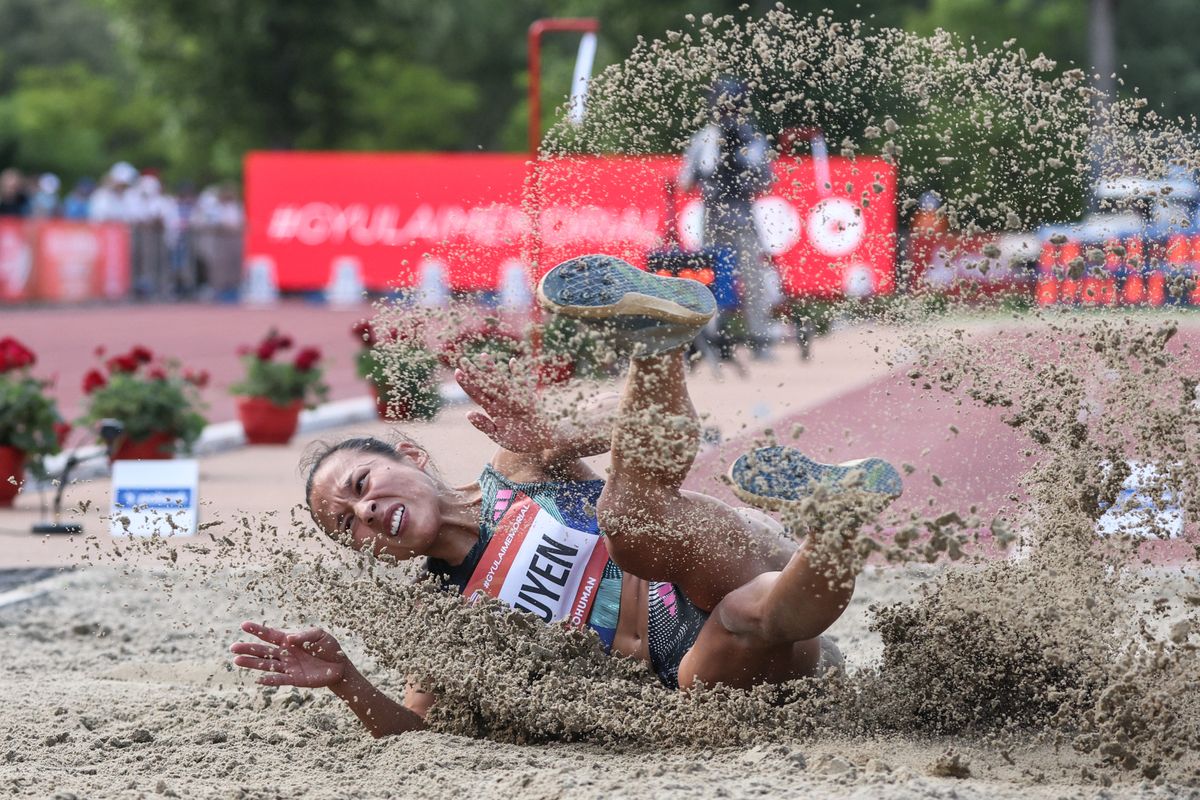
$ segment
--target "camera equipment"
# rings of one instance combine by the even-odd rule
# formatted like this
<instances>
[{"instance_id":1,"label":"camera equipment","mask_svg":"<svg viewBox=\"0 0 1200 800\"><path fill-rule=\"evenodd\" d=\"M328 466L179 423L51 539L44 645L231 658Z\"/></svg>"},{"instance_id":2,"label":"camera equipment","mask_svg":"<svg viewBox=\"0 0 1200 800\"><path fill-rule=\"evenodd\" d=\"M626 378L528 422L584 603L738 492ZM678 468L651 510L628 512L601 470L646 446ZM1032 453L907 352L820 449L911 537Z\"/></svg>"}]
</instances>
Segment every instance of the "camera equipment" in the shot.
<instances>
[{"instance_id":1,"label":"camera equipment","mask_svg":"<svg viewBox=\"0 0 1200 800\"><path fill-rule=\"evenodd\" d=\"M124 426L120 421L113 419L102 419L99 424L99 434L105 445L104 450L92 452L80 457L76 449L68 453L61 473L57 480L57 486L53 503L53 522L35 523L31 529L34 534L75 534L82 533L83 527L78 523L61 523L62 498L72 471L77 465L102 455L108 457L113 453L117 442L124 433Z\"/></svg>"}]
</instances>

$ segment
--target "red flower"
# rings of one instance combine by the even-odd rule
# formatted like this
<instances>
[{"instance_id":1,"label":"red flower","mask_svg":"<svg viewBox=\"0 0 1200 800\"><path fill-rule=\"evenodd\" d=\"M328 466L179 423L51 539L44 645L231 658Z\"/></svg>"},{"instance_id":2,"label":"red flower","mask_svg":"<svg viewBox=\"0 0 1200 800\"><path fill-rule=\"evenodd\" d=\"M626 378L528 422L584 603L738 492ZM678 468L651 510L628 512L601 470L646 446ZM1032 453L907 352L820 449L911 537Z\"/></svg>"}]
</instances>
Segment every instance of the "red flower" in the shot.
<instances>
[{"instance_id":1,"label":"red flower","mask_svg":"<svg viewBox=\"0 0 1200 800\"><path fill-rule=\"evenodd\" d=\"M208 371L202 370L194 372L187 370L184 375L185 380L199 388L205 387L208 383L210 377Z\"/></svg>"},{"instance_id":2,"label":"red flower","mask_svg":"<svg viewBox=\"0 0 1200 800\"><path fill-rule=\"evenodd\" d=\"M352 326L351 332L357 339L361 341L364 347L370 347L376 344L376 338L374 330L370 322L366 320L361 320Z\"/></svg>"},{"instance_id":3,"label":"red flower","mask_svg":"<svg viewBox=\"0 0 1200 800\"><path fill-rule=\"evenodd\" d=\"M294 343L292 337L285 335L277 335L274 340L277 350L282 350L291 348Z\"/></svg>"},{"instance_id":4,"label":"red flower","mask_svg":"<svg viewBox=\"0 0 1200 800\"><path fill-rule=\"evenodd\" d=\"M64 421L59 421L54 423L54 429L57 441L60 448L64 446L72 428L71 424Z\"/></svg>"},{"instance_id":5,"label":"red flower","mask_svg":"<svg viewBox=\"0 0 1200 800\"><path fill-rule=\"evenodd\" d=\"M275 340L269 338L260 343L255 351L255 355L259 360L268 361L272 359L278 349Z\"/></svg>"},{"instance_id":6,"label":"red flower","mask_svg":"<svg viewBox=\"0 0 1200 800\"><path fill-rule=\"evenodd\" d=\"M107 383L105 376L97 369L91 369L85 376L83 380L83 390L86 394L90 394L100 388L104 387Z\"/></svg>"},{"instance_id":7,"label":"red flower","mask_svg":"<svg viewBox=\"0 0 1200 800\"><path fill-rule=\"evenodd\" d=\"M301 371L308 371L314 368L321 357L320 350L314 347L306 347L297 354L294 364L297 369Z\"/></svg>"},{"instance_id":8,"label":"red flower","mask_svg":"<svg viewBox=\"0 0 1200 800\"><path fill-rule=\"evenodd\" d=\"M168 378L166 371L160 367L149 368L146 374L152 380L161 381L165 382Z\"/></svg>"},{"instance_id":9,"label":"red flower","mask_svg":"<svg viewBox=\"0 0 1200 800\"><path fill-rule=\"evenodd\" d=\"M148 363L153 359L153 354L149 349L141 345L137 345L130 350L128 355L141 364Z\"/></svg>"},{"instance_id":10,"label":"red flower","mask_svg":"<svg viewBox=\"0 0 1200 800\"><path fill-rule=\"evenodd\" d=\"M106 366L110 374L117 373L132 373L136 371L140 363L131 354L126 354L111 358L106 362Z\"/></svg>"},{"instance_id":11,"label":"red flower","mask_svg":"<svg viewBox=\"0 0 1200 800\"><path fill-rule=\"evenodd\" d=\"M4 337L0 342L0 372L5 372L11 369L18 369L31 366L37 361L34 353L13 337Z\"/></svg>"}]
</instances>

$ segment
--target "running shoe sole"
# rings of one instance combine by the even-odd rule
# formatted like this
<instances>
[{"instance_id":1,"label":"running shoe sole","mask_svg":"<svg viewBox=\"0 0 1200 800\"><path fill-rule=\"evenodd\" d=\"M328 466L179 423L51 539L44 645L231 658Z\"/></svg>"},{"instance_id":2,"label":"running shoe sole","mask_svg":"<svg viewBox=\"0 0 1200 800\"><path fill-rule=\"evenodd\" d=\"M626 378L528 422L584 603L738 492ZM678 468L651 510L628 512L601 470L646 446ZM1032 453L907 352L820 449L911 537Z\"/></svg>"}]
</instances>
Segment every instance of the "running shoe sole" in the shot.
<instances>
[{"instance_id":1,"label":"running shoe sole","mask_svg":"<svg viewBox=\"0 0 1200 800\"><path fill-rule=\"evenodd\" d=\"M727 473L735 494L747 504L761 508L774 509L810 495L820 485L836 491L855 489L890 498L900 497L902 490L902 480L898 471L888 462L879 458L867 458L835 464L825 464L814 461L792 447L773 446L756 449L742 455L732 464Z\"/></svg>"},{"instance_id":2,"label":"running shoe sole","mask_svg":"<svg viewBox=\"0 0 1200 800\"><path fill-rule=\"evenodd\" d=\"M588 320L610 320L617 324L623 319L655 320L677 326L700 329L716 312L716 302L708 288L696 281L650 274L612 256L598 254L578 257L554 266L539 282L537 294L540 305L547 310L570 317Z\"/></svg>"}]
</instances>

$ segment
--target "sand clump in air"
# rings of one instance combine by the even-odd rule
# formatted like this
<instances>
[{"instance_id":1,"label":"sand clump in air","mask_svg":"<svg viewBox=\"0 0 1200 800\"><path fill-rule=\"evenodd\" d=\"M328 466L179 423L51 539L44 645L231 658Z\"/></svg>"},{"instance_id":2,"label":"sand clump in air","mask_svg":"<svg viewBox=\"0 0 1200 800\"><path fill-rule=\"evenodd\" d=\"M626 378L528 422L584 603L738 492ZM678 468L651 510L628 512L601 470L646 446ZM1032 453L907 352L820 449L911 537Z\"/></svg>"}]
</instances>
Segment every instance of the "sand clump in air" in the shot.
<instances>
[{"instance_id":1,"label":"sand clump in air","mask_svg":"<svg viewBox=\"0 0 1200 800\"><path fill-rule=\"evenodd\" d=\"M0 760L16 793L46 796L45 771L66 767L65 792L257 797L438 792L626 794L670 791L692 795L808 792L1026 797L1115 784L1127 793L1177 790L1200 781L1200 665L1195 558L1156 513L1127 514L1125 526L1102 538L1095 531L1135 463L1156 466L1143 492L1182 508L1190 531L1198 512L1196 358L1171 321L1106 315L1024 317L988 338L925 318L932 303L919 293L886 308L881 321L913 332L897 373L924 390L996 409L1027 438L1031 468L1000 518L985 518L974 508L878 509L849 493L822 493L778 515L793 536L813 536L830 568L867 566L851 609L835 629L850 664L841 676L752 689L665 692L643 664L604 656L593 635L550 628L486 602L470 606L415 579L418 565L389 565L325 542L299 508L289 520L226 520L187 544L157 538L90 553L65 592L23 615L0 611L3 634L23 649L14 676L25 689L8 714L16 734ZM1108 139L1108 171L1163 176L1171 164L1196 164L1181 125L1155 117L1138 97L1109 104L1096 118L1084 75L1008 44L991 52L941 33L925 38L825 16L799 17L779 9L751 21L705 17L652 42L594 79L586 124L557 126L547 138L546 154L678 152L705 114L699 92L718 74L735 73L749 81L764 128L820 126L844 157L876 152L899 169L899 203L906 213L934 175L948 221L967 232L1028 227L1057 217L1075 201L1058 190L1064 174L1077 174L1096 131ZM438 695L429 732L372 742L329 692L255 687L220 663L244 617L329 626L364 670L396 696L410 674ZM460 310L423 312L398 304L381 309L380 324L399 330L380 347L384 371L402 375L405 336L445 341L476 321ZM678 468L681 417L646 413L626 429L657 468ZM621 361L580 331L563 334L595 354L593 378L620 374ZM1012 175L1013 154L1032 148L1043 157L1028 174ZM56 674L50 714L35 689ZM977 270L1007 269L997 255L984 253ZM555 412L579 423L572 393ZM178 555L190 549L206 557L202 567ZM875 106L884 93L895 100L886 115ZM1177 559L1155 560L1165 546ZM155 569L132 565L148 555Z\"/></svg>"}]
</instances>

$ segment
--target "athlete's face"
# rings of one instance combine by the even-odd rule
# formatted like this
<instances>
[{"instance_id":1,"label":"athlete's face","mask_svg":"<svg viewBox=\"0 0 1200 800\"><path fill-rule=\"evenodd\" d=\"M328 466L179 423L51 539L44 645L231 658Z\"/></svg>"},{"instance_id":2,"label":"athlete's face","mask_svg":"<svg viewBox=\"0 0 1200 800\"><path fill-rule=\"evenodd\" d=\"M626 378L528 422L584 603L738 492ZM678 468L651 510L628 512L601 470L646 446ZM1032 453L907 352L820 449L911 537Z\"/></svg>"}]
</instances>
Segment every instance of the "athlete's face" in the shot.
<instances>
[{"instance_id":1,"label":"athlete's face","mask_svg":"<svg viewBox=\"0 0 1200 800\"><path fill-rule=\"evenodd\" d=\"M325 532L359 550L368 547L377 556L387 555L401 561L426 554L437 541L441 524L438 484L425 470L428 460L424 452L413 446L401 443L395 456L342 450L327 456L314 475L309 504L312 515Z\"/></svg>"}]
</instances>

